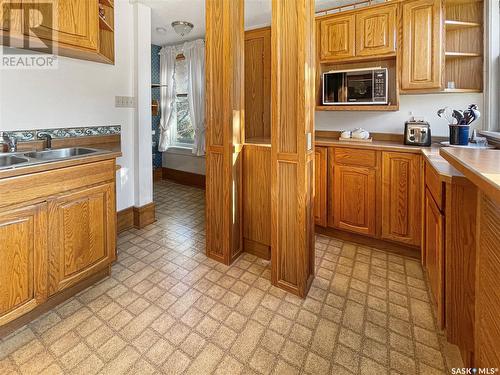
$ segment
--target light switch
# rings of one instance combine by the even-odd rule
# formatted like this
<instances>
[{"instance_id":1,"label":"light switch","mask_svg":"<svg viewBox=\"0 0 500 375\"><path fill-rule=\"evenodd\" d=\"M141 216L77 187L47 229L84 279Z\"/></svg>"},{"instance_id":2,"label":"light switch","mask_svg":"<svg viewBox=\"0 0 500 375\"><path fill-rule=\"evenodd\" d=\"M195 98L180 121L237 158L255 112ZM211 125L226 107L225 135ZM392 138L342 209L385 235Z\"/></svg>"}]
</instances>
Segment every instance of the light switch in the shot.
<instances>
[{"instance_id":1,"label":"light switch","mask_svg":"<svg viewBox=\"0 0 500 375\"><path fill-rule=\"evenodd\" d=\"M136 107L135 102L135 97L125 96L115 96L115 107L120 108L134 108Z\"/></svg>"}]
</instances>

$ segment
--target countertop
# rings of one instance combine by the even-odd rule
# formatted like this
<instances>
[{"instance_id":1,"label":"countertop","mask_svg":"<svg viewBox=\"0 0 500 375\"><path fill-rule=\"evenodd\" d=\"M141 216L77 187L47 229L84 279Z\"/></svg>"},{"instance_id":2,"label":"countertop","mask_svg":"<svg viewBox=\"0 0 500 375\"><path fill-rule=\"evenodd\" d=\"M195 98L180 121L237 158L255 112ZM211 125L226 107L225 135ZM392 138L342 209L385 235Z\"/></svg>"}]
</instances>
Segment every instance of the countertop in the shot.
<instances>
[{"instance_id":1,"label":"countertop","mask_svg":"<svg viewBox=\"0 0 500 375\"><path fill-rule=\"evenodd\" d=\"M441 156L449 162L454 167L461 172L473 183L498 203L500 205L500 150L483 150L463 148L442 148L440 151Z\"/></svg>"}]
</instances>

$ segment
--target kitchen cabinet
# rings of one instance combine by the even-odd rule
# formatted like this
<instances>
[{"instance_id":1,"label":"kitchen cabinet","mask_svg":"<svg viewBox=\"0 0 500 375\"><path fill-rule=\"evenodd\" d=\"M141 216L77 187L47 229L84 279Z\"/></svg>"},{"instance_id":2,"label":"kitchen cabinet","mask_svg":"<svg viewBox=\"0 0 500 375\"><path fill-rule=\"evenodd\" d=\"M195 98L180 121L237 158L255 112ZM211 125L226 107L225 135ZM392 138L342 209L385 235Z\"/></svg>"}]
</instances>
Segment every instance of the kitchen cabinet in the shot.
<instances>
[{"instance_id":1,"label":"kitchen cabinet","mask_svg":"<svg viewBox=\"0 0 500 375\"><path fill-rule=\"evenodd\" d=\"M32 205L22 208L6 209L0 210L0 326L9 322L27 313L45 301L47 296L47 211L45 202L37 205Z\"/></svg>"},{"instance_id":2,"label":"kitchen cabinet","mask_svg":"<svg viewBox=\"0 0 500 375\"><path fill-rule=\"evenodd\" d=\"M94 51L97 51L99 38L98 36L99 26L97 1L65 0L53 0L51 1L29 2L30 23L34 25L39 25L36 29L36 33L38 37L43 39ZM24 35L29 35L34 31L23 29ZM53 21L58 19L58 23Z\"/></svg>"},{"instance_id":3,"label":"kitchen cabinet","mask_svg":"<svg viewBox=\"0 0 500 375\"><path fill-rule=\"evenodd\" d=\"M356 56L378 56L395 54L396 48L396 25L397 5L390 5L360 11L356 15Z\"/></svg>"},{"instance_id":4,"label":"kitchen cabinet","mask_svg":"<svg viewBox=\"0 0 500 375\"><path fill-rule=\"evenodd\" d=\"M366 235L374 236L376 233L376 171L374 168L351 166L353 165L335 165L332 178L333 184L333 197L332 202L333 226L338 229L342 229Z\"/></svg>"},{"instance_id":5,"label":"kitchen cabinet","mask_svg":"<svg viewBox=\"0 0 500 375\"><path fill-rule=\"evenodd\" d=\"M443 329L444 323L444 215L442 214L428 189L427 188L425 194L424 217L424 228L425 234L424 239L425 263L425 267L427 271L430 289L433 296L439 324Z\"/></svg>"},{"instance_id":6,"label":"kitchen cabinet","mask_svg":"<svg viewBox=\"0 0 500 375\"><path fill-rule=\"evenodd\" d=\"M420 246L421 236L421 157L415 154L392 152L382 152L382 238L407 244L416 246Z\"/></svg>"},{"instance_id":7,"label":"kitchen cabinet","mask_svg":"<svg viewBox=\"0 0 500 375\"><path fill-rule=\"evenodd\" d=\"M327 147L315 147L315 188L314 211L315 224L325 227L327 226Z\"/></svg>"},{"instance_id":8,"label":"kitchen cabinet","mask_svg":"<svg viewBox=\"0 0 500 375\"><path fill-rule=\"evenodd\" d=\"M115 245L116 217L114 183L106 183L101 185L87 188L65 194L49 200L48 204L49 210L49 256L50 270L49 293L53 294L79 282L94 273L108 266L115 258Z\"/></svg>"},{"instance_id":9,"label":"kitchen cabinet","mask_svg":"<svg viewBox=\"0 0 500 375\"><path fill-rule=\"evenodd\" d=\"M355 16L353 13L348 15L338 15L321 20L319 24L320 40L320 60L330 61L347 59L355 57Z\"/></svg>"},{"instance_id":10,"label":"kitchen cabinet","mask_svg":"<svg viewBox=\"0 0 500 375\"><path fill-rule=\"evenodd\" d=\"M27 35L31 48L43 48L42 52L47 52L47 46L40 44L40 40L53 49L51 53L64 56L113 64L114 60L114 2L110 0L50 0L46 1L37 0L27 2L20 2L15 6L10 4L10 11L0 15L0 20L4 20L0 25L4 28L9 25L9 37L0 42L23 47ZM20 5L22 3L23 14L29 14L29 27L26 27L22 21ZM101 7L103 15L99 14L99 7ZM9 22L4 21L6 17L10 18Z\"/></svg>"},{"instance_id":11,"label":"kitchen cabinet","mask_svg":"<svg viewBox=\"0 0 500 375\"><path fill-rule=\"evenodd\" d=\"M416 90L423 90L425 91L442 89L443 53L443 12L441 0L416 0L402 3L402 38L401 61L401 89L409 91Z\"/></svg>"}]
</instances>

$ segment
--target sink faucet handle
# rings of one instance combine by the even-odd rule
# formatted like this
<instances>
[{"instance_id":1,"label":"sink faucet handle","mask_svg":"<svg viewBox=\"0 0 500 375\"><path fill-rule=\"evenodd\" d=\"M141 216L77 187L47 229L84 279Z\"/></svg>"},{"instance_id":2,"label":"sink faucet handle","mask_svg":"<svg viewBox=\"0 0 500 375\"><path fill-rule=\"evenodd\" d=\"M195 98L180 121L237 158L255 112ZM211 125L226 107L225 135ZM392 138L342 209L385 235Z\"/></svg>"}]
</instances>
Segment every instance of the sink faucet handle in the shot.
<instances>
[{"instance_id":1,"label":"sink faucet handle","mask_svg":"<svg viewBox=\"0 0 500 375\"><path fill-rule=\"evenodd\" d=\"M10 135L6 132L2 132L2 135L3 143L7 145L9 150L9 152L16 152L17 150L17 139L14 135Z\"/></svg>"},{"instance_id":2,"label":"sink faucet handle","mask_svg":"<svg viewBox=\"0 0 500 375\"><path fill-rule=\"evenodd\" d=\"M50 149L51 149L52 135L47 132L38 132L37 134L37 138L40 139L45 139L47 148Z\"/></svg>"}]
</instances>

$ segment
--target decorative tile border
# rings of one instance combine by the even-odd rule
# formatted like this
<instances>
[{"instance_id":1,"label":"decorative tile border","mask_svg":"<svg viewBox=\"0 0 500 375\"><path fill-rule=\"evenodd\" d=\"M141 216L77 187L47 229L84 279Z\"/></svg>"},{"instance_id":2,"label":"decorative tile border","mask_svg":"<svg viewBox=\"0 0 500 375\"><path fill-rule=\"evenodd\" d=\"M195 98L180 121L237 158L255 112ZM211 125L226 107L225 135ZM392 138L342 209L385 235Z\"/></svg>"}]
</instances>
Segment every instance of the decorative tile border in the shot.
<instances>
[{"instance_id":1,"label":"decorative tile border","mask_svg":"<svg viewBox=\"0 0 500 375\"><path fill-rule=\"evenodd\" d=\"M95 136L119 134L121 133L121 125L114 125L112 126L82 127L72 128L63 128L45 129L10 131L4 131L1 133L16 137L18 141L28 141L35 140L37 133L44 132L50 134L54 138L67 138L72 137Z\"/></svg>"}]
</instances>

